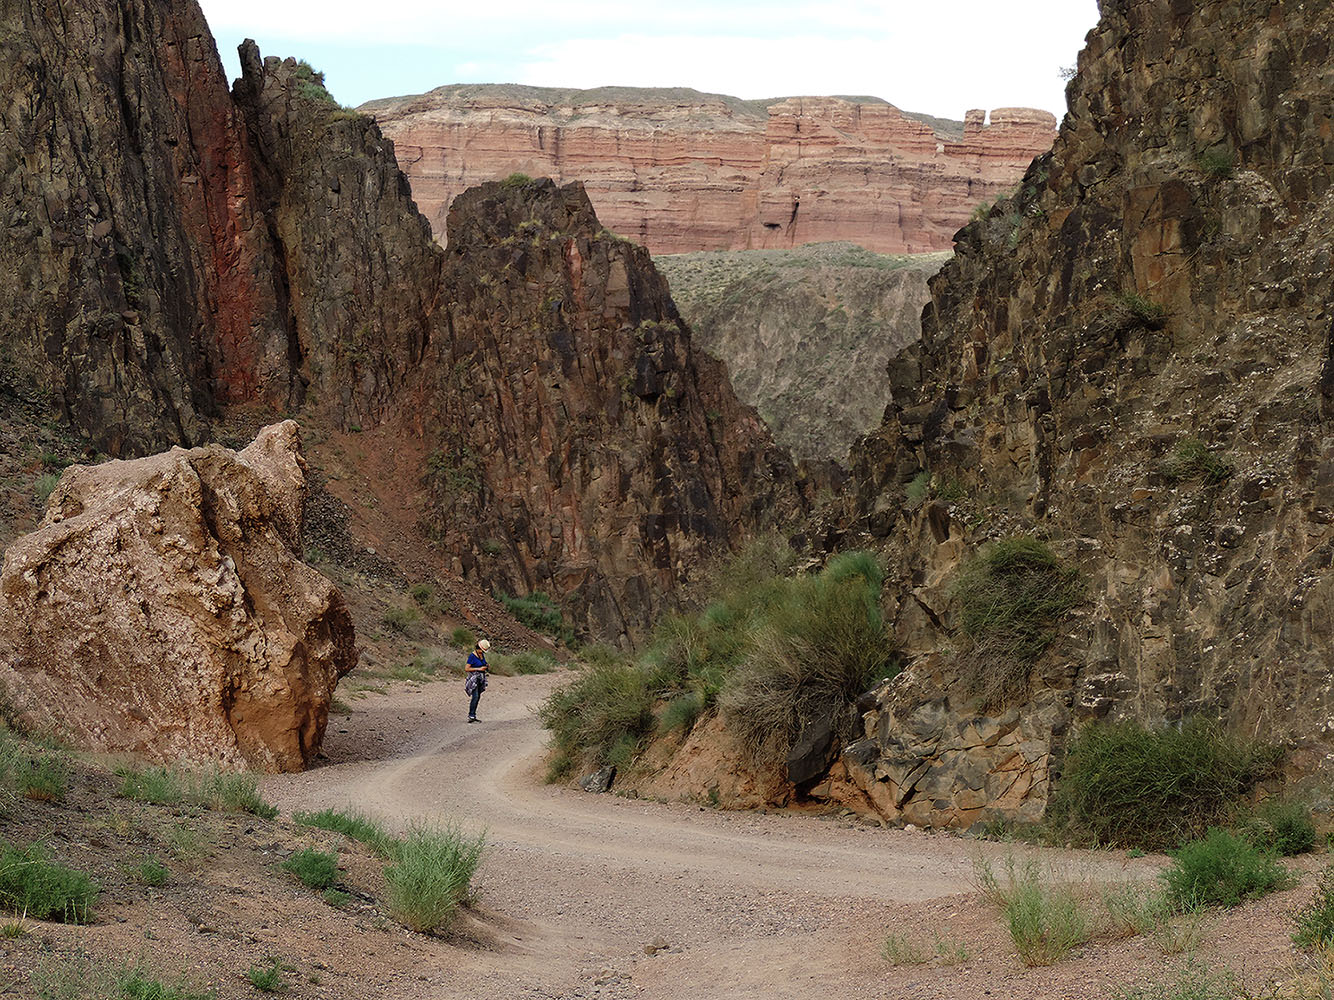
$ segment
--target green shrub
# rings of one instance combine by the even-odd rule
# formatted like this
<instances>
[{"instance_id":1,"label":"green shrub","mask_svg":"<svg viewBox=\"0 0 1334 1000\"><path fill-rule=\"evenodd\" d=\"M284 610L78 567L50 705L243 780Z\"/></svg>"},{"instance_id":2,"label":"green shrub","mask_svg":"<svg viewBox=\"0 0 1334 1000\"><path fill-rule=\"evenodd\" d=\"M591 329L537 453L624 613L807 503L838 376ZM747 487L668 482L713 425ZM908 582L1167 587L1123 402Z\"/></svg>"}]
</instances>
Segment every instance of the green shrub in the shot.
<instances>
[{"instance_id":1,"label":"green shrub","mask_svg":"<svg viewBox=\"0 0 1334 1000\"><path fill-rule=\"evenodd\" d=\"M329 888L337 880L337 854L318 851L312 848L306 847L293 853L281 866L283 870L295 875L299 881L311 889L322 890Z\"/></svg>"},{"instance_id":2,"label":"green shrub","mask_svg":"<svg viewBox=\"0 0 1334 1000\"><path fill-rule=\"evenodd\" d=\"M470 629L460 626L452 630L450 642L455 648L464 649L471 649L475 646L476 640L476 636Z\"/></svg>"},{"instance_id":3,"label":"green shrub","mask_svg":"<svg viewBox=\"0 0 1334 1000\"><path fill-rule=\"evenodd\" d=\"M414 606L392 606L383 613L382 622L385 627L403 634L407 633L416 627L421 619L420 611Z\"/></svg>"},{"instance_id":4,"label":"green shrub","mask_svg":"<svg viewBox=\"0 0 1334 1000\"><path fill-rule=\"evenodd\" d=\"M624 758L626 745L637 746L654 730L653 698L646 671L637 665L622 663L606 663L590 667L573 682L553 692L539 709L539 722L551 731L554 748L576 761L587 756L600 765L611 763L612 754Z\"/></svg>"},{"instance_id":5,"label":"green shrub","mask_svg":"<svg viewBox=\"0 0 1334 1000\"><path fill-rule=\"evenodd\" d=\"M929 471L923 470L913 478L905 489L906 506L910 510L915 510L922 506L930 494L931 486L931 475Z\"/></svg>"},{"instance_id":6,"label":"green shrub","mask_svg":"<svg viewBox=\"0 0 1334 1000\"><path fill-rule=\"evenodd\" d=\"M169 870L154 857L148 857L141 860L136 869L137 874L141 882L145 885L155 887L162 886L168 881L170 874Z\"/></svg>"},{"instance_id":7,"label":"green shrub","mask_svg":"<svg viewBox=\"0 0 1334 1000\"><path fill-rule=\"evenodd\" d=\"M38 1000L212 1000L216 996L212 991L195 989L183 975L174 982L166 981L141 961L116 967L96 965L83 958L39 965L33 974L32 981Z\"/></svg>"},{"instance_id":8,"label":"green shrub","mask_svg":"<svg viewBox=\"0 0 1334 1000\"><path fill-rule=\"evenodd\" d=\"M1175 481L1201 480L1210 485L1218 484L1230 477L1233 471L1232 464L1213 454L1205 444L1194 438L1187 438L1179 441L1172 453L1162 464L1162 473L1169 479Z\"/></svg>"},{"instance_id":9,"label":"green shrub","mask_svg":"<svg viewBox=\"0 0 1334 1000\"><path fill-rule=\"evenodd\" d=\"M1235 805L1276 763L1275 750L1232 737L1216 725L1195 719L1179 727L1149 730L1135 723L1091 724L1082 729L1069 746L1049 811L1049 821L1079 839L1105 845L1169 848L1203 834L1208 827L1227 822Z\"/></svg>"},{"instance_id":10,"label":"green shrub","mask_svg":"<svg viewBox=\"0 0 1334 1000\"><path fill-rule=\"evenodd\" d=\"M512 173L502 180L501 183L505 188L518 188L531 183L532 179L529 175L517 171Z\"/></svg>"},{"instance_id":11,"label":"green shrub","mask_svg":"<svg viewBox=\"0 0 1334 1000\"><path fill-rule=\"evenodd\" d=\"M1295 913L1296 929L1292 939L1300 946L1306 948L1329 948L1334 946L1334 865L1329 865L1319 874L1311 900Z\"/></svg>"},{"instance_id":12,"label":"green shrub","mask_svg":"<svg viewBox=\"0 0 1334 1000\"><path fill-rule=\"evenodd\" d=\"M1171 909L1161 886L1130 882L1120 885L1106 887L1103 891L1103 900L1113 934L1120 937L1129 937L1151 933L1171 916Z\"/></svg>"},{"instance_id":13,"label":"green shrub","mask_svg":"<svg viewBox=\"0 0 1334 1000\"><path fill-rule=\"evenodd\" d=\"M425 583L419 583L411 586L409 591L412 598L417 605L424 609L430 609L433 605L435 598L435 588L429 584Z\"/></svg>"},{"instance_id":14,"label":"green shrub","mask_svg":"<svg viewBox=\"0 0 1334 1000\"><path fill-rule=\"evenodd\" d=\"M951 596L958 602L960 629L968 644L963 659L963 684L970 693L980 697L985 708L996 709L1025 694L1032 665L1056 638L1061 619L1083 599L1084 587L1077 569L1063 565L1047 545L1031 537L1017 536L991 543L961 568L951 588Z\"/></svg>"},{"instance_id":15,"label":"green shrub","mask_svg":"<svg viewBox=\"0 0 1334 1000\"><path fill-rule=\"evenodd\" d=\"M761 622L752 619L752 637L744 661L727 679L718 702L741 746L759 764L784 761L793 740L808 723L833 717L886 673L893 663L878 602L883 574L872 555L862 552L848 552L835 557L819 575L789 578Z\"/></svg>"},{"instance_id":16,"label":"green shrub","mask_svg":"<svg viewBox=\"0 0 1334 1000\"><path fill-rule=\"evenodd\" d=\"M1290 884L1293 877L1272 854L1261 851L1245 838L1214 827L1204 838L1185 845L1176 854L1171 865L1162 872L1169 900L1175 909L1183 911L1209 905L1234 906L1246 899L1257 898Z\"/></svg>"},{"instance_id":17,"label":"green shrub","mask_svg":"<svg viewBox=\"0 0 1334 1000\"><path fill-rule=\"evenodd\" d=\"M982 892L1002 913L1012 940L1024 964L1031 967L1053 964L1091 936L1091 926L1076 894L1067 886L1057 884L1031 860L1019 866L1011 856L999 878L988 862L979 860L974 868Z\"/></svg>"},{"instance_id":18,"label":"green shrub","mask_svg":"<svg viewBox=\"0 0 1334 1000\"><path fill-rule=\"evenodd\" d=\"M421 932L437 931L446 928L459 904L465 897L484 848L484 837L466 838L456 827L417 825L411 828L398 849L393 862L385 868L388 904L395 918L411 929Z\"/></svg>"},{"instance_id":19,"label":"green shrub","mask_svg":"<svg viewBox=\"0 0 1334 1000\"><path fill-rule=\"evenodd\" d=\"M54 862L50 851L36 843L21 847L0 841L0 906L26 915L32 919L73 923L85 923L90 919L92 906L99 888L87 874Z\"/></svg>"},{"instance_id":20,"label":"green shrub","mask_svg":"<svg viewBox=\"0 0 1334 1000\"><path fill-rule=\"evenodd\" d=\"M564 623L560 610L549 596L541 592L535 592L523 597L512 597L503 593L497 593L497 597L515 619L532 629L566 639L573 639L572 630Z\"/></svg>"},{"instance_id":21,"label":"green shrub","mask_svg":"<svg viewBox=\"0 0 1334 1000\"><path fill-rule=\"evenodd\" d=\"M1233 175L1236 159L1234 153L1229 149L1218 147L1214 147L1203 152L1198 159L1198 164L1202 172L1208 177L1215 179L1227 179Z\"/></svg>"},{"instance_id":22,"label":"green shrub","mask_svg":"<svg viewBox=\"0 0 1334 1000\"><path fill-rule=\"evenodd\" d=\"M1166 318L1166 311L1164 307L1136 293L1125 293L1115 297L1118 303L1135 323L1154 329L1161 327Z\"/></svg>"},{"instance_id":23,"label":"green shrub","mask_svg":"<svg viewBox=\"0 0 1334 1000\"><path fill-rule=\"evenodd\" d=\"M296 90L299 95L307 100L339 107L338 103L329 92L325 85L325 78L323 72L317 71L308 63L303 60L298 62L296 70L297 84Z\"/></svg>"},{"instance_id":24,"label":"green shrub","mask_svg":"<svg viewBox=\"0 0 1334 1000\"><path fill-rule=\"evenodd\" d=\"M678 729L688 732L695 724L703 709L703 698L698 692L690 691L675 697L664 709L660 725L662 730L668 732Z\"/></svg>"},{"instance_id":25,"label":"green shrub","mask_svg":"<svg viewBox=\"0 0 1334 1000\"><path fill-rule=\"evenodd\" d=\"M1241 832L1260 848L1285 857L1291 857L1310 851L1315 845L1317 834L1309 809L1300 802L1270 799L1260 805L1242 827Z\"/></svg>"},{"instance_id":26,"label":"green shrub","mask_svg":"<svg viewBox=\"0 0 1334 1000\"><path fill-rule=\"evenodd\" d=\"M278 958L268 958L265 966L253 966L248 970L247 975L251 984L256 990L266 993L282 993L287 992L289 988L284 978L285 964Z\"/></svg>"},{"instance_id":27,"label":"green shrub","mask_svg":"<svg viewBox=\"0 0 1334 1000\"><path fill-rule=\"evenodd\" d=\"M385 857L391 857L398 842L380 824L360 812L327 809L316 812L297 812L292 815L295 823L340 833L367 846L376 853Z\"/></svg>"},{"instance_id":28,"label":"green shrub","mask_svg":"<svg viewBox=\"0 0 1334 1000\"><path fill-rule=\"evenodd\" d=\"M323 898L330 905L336 908L343 908L351 902L352 896L348 893L337 889L329 888L324 891Z\"/></svg>"},{"instance_id":29,"label":"green shrub","mask_svg":"<svg viewBox=\"0 0 1334 1000\"><path fill-rule=\"evenodd\" d=\"M523 651L513 658L512 666L515 673L521 675L545 674L557 670L558 663L551 655L541 651Z\"/></svg>"},{"instance_id":30,"label":"green shrub","mask_svg":"<svg viewBox=\"0 0 1334 1000\"><path fill-rule=\"evenodd\" d=\"M52 493L60 481L60 474L48 473L39 477L34 486L34 497L37 507L44 510Z\"/></svg>"}]
</instances>

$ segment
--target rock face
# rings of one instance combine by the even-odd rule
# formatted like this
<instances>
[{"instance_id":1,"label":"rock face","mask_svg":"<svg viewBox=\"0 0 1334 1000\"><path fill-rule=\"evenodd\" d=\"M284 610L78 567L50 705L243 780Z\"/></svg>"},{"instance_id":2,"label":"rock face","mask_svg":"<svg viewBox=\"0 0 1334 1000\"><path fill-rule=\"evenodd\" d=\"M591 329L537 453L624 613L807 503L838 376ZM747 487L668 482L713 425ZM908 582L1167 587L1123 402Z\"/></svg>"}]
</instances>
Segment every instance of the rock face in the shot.
<instances>
[{"instance_id":1,"label":"rock face","mask_svg":"<svg viewBox=\"0 0 1334 1000\"><path fill-rule=\"evenodd\" d=\"M645 248L610 235L600 226L582 186L541 181L484 184L456 199L450 215L445 284L450 291L448 336L434 342L414 393L421 402L407 406L430 453L424 471L432 501L427 530L455 559L458 573L513 593L544 591L566 604L577 624L604 636L639 635L695 567L761 524L791 522L804 507L796 472L753 410L738 403L721 364L698 352Z\"/></svg>"},{"instance_id":2,"label":"rock face","mask_svg":"<svg viewBox=\"0 0 1334 1000\"><path fill-rule=\"evenodd\" d=\"M1328 292L1334 237L1334 109L1331 4L1232 1L1106 0L1068 91L1071 109L1051 155L1033 163L1019 195L961 233L955 258L932 282L921 345L900 356L885 424L858 447L855 466L863 528L888 540L896 639L912 666L882 691L854 750L862 784L884 813L934 825L965 825L993 815L1040 815L1055 762L1071 730L1100 717L1167 723L1196 713L1221 717L1238 731L1287 744L1294 773L1329 767L1334 710L1330 665L1334 647L1334 321ZM1053 623L1057 641L1028 669L1009 711L982 709L966 688L959 646L958 567L982 542L1022 534L1037 534L1083 575L1087 598L1073 614ZM916 504L905 503L906 486L925 470L937 486L918 478Z\"/></svg>"},{"instance_id":3,"label":"rock face","mask_svg":"<svg viewBox=\"0 0 1334 1000\"><path fill-rule=\"evenodd\" d=\"M915 253L948 250L953 235L979 203L993 200L1011 188L1033 157L1051 149L1056 121L1049 113L1020 108L970 112L964 124L914 116L873 98L793 98L753 103L694 91L617 88L577 91L503 85L442 87L423 95L374 101L362 106L393 140L416 199L441 239L450 202L468 186L518 173L584 182L602 223L659 254L726 249L788 248L811 242L851 241L881 253Z\"/></svg>"},{"instance_id":4,"label":"rock face","mask_svg":"<svg viewBox=\"0 0 1334 1000\"><path fill-rule=\"evenodd\" d=\"M202 442L222 406L251 403L275 409L301 404L310 385L342 423L377 415L385 386L421 355L437 286L438 254L420 239L426 229L393 162L392 149L369 120L339 109L296 62L260 61L252 44L245 52L243 81L231 96L208 28L196 3L103 0L61 8L23 0L0 13L0 190L7 214L0 229L0 262L9 278L0 289L0 345L23 368L38 374L72 422L111 455L140 454L172 444ZM374 371L365 344L377 345Z\"/></svg>"},{"instance_id":5,"label":"rock face","mask_svg":"<svg viewBox=\"0 0 1334 1000\"><path fill-rule=\"evenodd\" d=\"M70 742L99 751L134 751L165 762L205 761L270 770L299 770L320 748L334 686L356 661L351 620L334 585L299 559L305 476L296 424L290 421L267 428L241 453L213 446L66 470L38 529L7 548L0 580L0 684L25 720L36 727L52 727Z\"/></svg>"},{"instance_id":6,"label":"rock face","mask_svg":"<svg viewBox=\"0 0 1334 1000\"><path fill-rule=\"evenodd\" d=\"M700 348L726 361L739 399L757 409L778 442L801 460L846 462L850 445L880 424L890 394L884 375L889 361L920 338L920 311L928 300L927 280L949 257L948 253L904 257L873 254L851 244L817 244L789 251L736 251L660 256L654 263L669 281L674 299Z\"/></svg>"}]
</instances>

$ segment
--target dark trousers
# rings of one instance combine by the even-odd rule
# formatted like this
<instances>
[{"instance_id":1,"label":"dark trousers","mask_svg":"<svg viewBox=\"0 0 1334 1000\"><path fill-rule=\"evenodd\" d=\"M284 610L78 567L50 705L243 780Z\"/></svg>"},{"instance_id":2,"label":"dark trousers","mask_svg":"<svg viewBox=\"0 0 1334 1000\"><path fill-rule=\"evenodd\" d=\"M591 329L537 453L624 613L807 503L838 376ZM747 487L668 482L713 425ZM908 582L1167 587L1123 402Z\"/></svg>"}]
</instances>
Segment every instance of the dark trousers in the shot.
<instances>
[{"instance_id":1,"label":"dark trousers","mask_svg":"<svg viewBox=\"0 0 1334 1000\"><path fill-rule=\"evenodd\" d=\"M477 688L472 692L469 713L469 717L475 717L482 692L482 686L479 684Z\"/></svg>"}]
</instances>

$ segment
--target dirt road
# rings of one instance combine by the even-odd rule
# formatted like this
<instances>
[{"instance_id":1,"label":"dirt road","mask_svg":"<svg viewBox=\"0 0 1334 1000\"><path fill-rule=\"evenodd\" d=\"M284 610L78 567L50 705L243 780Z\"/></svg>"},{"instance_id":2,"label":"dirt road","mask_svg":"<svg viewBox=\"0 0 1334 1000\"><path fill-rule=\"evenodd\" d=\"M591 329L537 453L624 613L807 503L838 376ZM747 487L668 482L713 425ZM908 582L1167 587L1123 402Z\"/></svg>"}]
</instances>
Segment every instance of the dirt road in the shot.
<instances>
[{"instance_id":1,"label":"dirt road","mask_svg":"<svg viewBox=\"0 0 1334 1000\"><path fill-rule=\"evenodd\" d=\"M542 733L533 710L561 676L496 678L482 701L482 724L466 725L461 682L402 687L358 702L356 715L331 721L324 767L266 780L265 795L286 810L352 806L400 827L416 819L457 822L470 831L486 830L489 846L475 884L481 917L463 931L477 946L452 950L448 968L423 968L421 996L735 998L941 996L932 967L891 968L878 954L887 930L895 929L931 943L936 933L967 943L971 955L1008 950L995 918L970 893L973 861L984 852L995 857L1011 849L950 836L890 831L842 820L783 814L726 813L689 804L658 804L542 784ZM993 985L985 962L952 970L952 996L981 996ZM1111 879L1144 875L1119 857L1084 855L1080 871ZM1023 976L991 996L1031 996ZM1096 974L1071 962L1071 984ZM1100 995L1071 988L1062 995Z\"/></svg>"}]
</instances>

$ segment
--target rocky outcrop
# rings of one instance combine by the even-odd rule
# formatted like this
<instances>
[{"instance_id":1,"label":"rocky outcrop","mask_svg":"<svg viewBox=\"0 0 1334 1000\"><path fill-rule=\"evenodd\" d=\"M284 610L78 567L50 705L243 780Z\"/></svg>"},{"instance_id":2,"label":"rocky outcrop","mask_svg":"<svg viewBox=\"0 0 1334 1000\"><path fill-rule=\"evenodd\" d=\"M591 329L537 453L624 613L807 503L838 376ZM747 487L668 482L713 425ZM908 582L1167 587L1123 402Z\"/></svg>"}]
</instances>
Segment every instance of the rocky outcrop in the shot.
<instances>
[{"instance_id":1,"label":"rocky outcrop","mask_svg":"<svg viewBox=\"0 0 1334 1000\"><path fill-rule=\"evenodd\" d=\"M657 612L673 605L678 587L703 562L761 524L794 519L804 504L795 471L753 410L738 403L721 364L698 352L645 248L610 235L600 226L582 186L539 181L485 184L454 200L446 265L449 337L433 344L416 391L423 403L408 408L430 449L424 472L432 500L426 528L454 559L458 573L513 593L547 592L568 606L579 627L610 637L640 635Z\"/></svg>"},{"instance_id":2,"label":"rocky outcrop","mask_svg":"<svg viewBox=\"0 0 1334 1000\"><path fill-rule=\"evenodd\" d=\"M697 346L726 362L739 399L757 409L778 442L800 460L845 462L852 443L879 425L890 396L884 373L890 360L919 339L921 310L928 299L927 280L948 258L948 253L901 257L874 254L850 244L816 244L789 251L736 251L660 256L654 263L669 282L675 302L691 328Z\"/></svg>"},{"instance_id":3,"label":"rocky outcrop","mask_svg":"<svg viewBox=\"0 0 1334 1000\"><path fill-rule=\"evenodd\" d=\"M321 745L334 686L356 661L351 621L335 585L300 560L305 475L297 427L289 421L267 428L241 453L214 446L67 470L52 495L42 525L7 548L0 578L0 684L24 722L38 728L51 728L75 745L99 751L133 751L164 762L204 761L269 770L297 770L308 764Z\"/></svg>"},{"instance_id":4,"label":"rocky outcrop","mask_svg":"<svg viewBox=\"0 0 1334 1000\"><path fill-rule=\"evenodd\" d=\"M955 258L932 282L920 348L903 353L892 371L894 400L883 427L858 447L855 464L862 527L888 543L896 643L912 662L865 717L865 741L854 748L863 785L885 813L935 825L964 825L992 815L1037 816L1067 735L1092 719L1127 717L1158 724L1197 714L1219 716L1240 732L1284 742L1294 774L1330 766L1334 703L1329 667L1334 646L1334 452L1330 430L1330 262L1334 253L1334 96L1329 87L1334 7L1263 0L1106 0L1068 91L1071 108L1051 155L1034 162L1018 195L960 234ZM1085 602L1051 627L1055 642L1022 673L1008 712L982 708L966 684L956 581L960 564L989 539L1037 534L1083 576Z\"/></svg>"},{"instance_id":5,"label":"rocky outcrop","mask_svg":"<svg viewBox=\"0 0 1334 1000\"><path fill-rule=\"evenodd\" d=\"M243 78L234 98L198 4L134 0L77 4L25 3L7 6L0 35L0 189L7 215L0 229L0 262L9 278L0 289L0 345L22 368L37 373L71 421L111 455L140 454L171 444L204 442L221 407L251 403L273 411L301 404L313 382L317 399L345 424L379 413L386 385L421 355L437 290L438 256L421 238L426 229L393 162L392 148L369 120L337 107L304 67L291 60L261 62L252 44L246 47ZM378 371L365 358L373 344Z\"/></svg>"},{"instance_id":6,"label":"rocky outcrop","mask_svg":"<svg viewBox=\"0 0 1334 1000\"><path fill-rule=\"evenodd\" d=\"M659 254L724 249L790 248L808 242L851 241L881 253L918 253L944 250L977 205L1008 192L1033 157L1051 149L1056 120L1046 112L1021 109L970 112L964 123L926 119L871 98L793 98L753 103L694 91L617 88L577 91L503 85L442 87L422 95L373 101L363 106L393 141L417 201L441 239L450 203L464 188L516 172L584 182L602 223Z\"/></svg>"}]
</instances>

